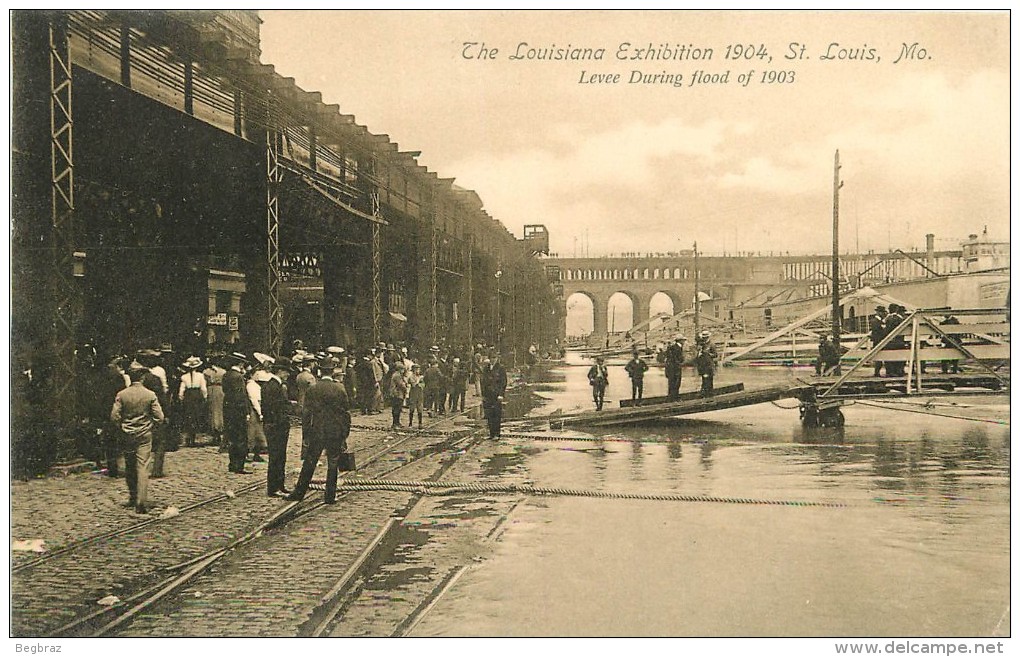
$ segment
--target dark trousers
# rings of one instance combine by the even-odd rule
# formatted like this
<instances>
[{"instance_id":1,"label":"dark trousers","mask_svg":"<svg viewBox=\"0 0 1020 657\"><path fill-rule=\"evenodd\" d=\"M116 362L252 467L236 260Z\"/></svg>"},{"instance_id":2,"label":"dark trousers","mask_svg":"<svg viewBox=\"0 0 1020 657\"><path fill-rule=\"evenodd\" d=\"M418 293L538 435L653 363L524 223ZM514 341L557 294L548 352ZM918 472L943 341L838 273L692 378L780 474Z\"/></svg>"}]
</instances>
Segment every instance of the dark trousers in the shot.
<instances>
[{"instance_id":1,"label":"dark trousers","mask_svg":"<svg viewBox=\"0 0 1020 657\"><path fill-rule=\"evenodd\" d=\"M487 422L490 438L495 438L500 437L502 416L502 403L498 400L484 400L483 405L484 412Z\"/></svg>"},{"instance_id":2,"label":"dark trousers","mask_svg":"<svg viewBox=\"0 0 1020 657\"><path fill-rule=\"evenodd\" d=\"M330 503L335 502L338 473L338 463L339 455L345 450L343 441L332 440L327 442L319 438L313 438L303 461L301 472L293 490L293 496L302 500L308 489L318 461L324 449L327 457L327 468L326 487L324 501Z\"/></svg>"},{"instance_id":3,"label":"dark trousers","mask_svg":"<svg viewBox=\"0 0 1020 657\"><path fill-rule=\"evenodd\" d=\"M667 375L667 395L669 399L674 400L678 398L681 385L681 373L677 372L678 373L672 373Z\"/></svg>"},{"instance_id":4,"label":"dark trousers","mask_svg":"<svg viewBox=\"0 0 1020 657\"><path fill-rule=\"evenodd\" d=\"M103 429L100 439L101 458L105 462L108 477L119 477L119 460L121 456L121 432L119 426L111 423Z\"/></svg>"},{"instance_id":5,"label":"dark trousers","mask_svg":"<svg viewBox=\"0 0 1020 657\"><path fill-rule=\"evenodd\" d=\"M369 414L373 409L375 387L374 384L363 384L359 386L358 390L360 397L360 403L361 409L364 414Z\"/></svg>"},{"instance_id":6,"label":"dark trousers","mask_svg":"<svg viewBox=\"0 0 1020 657\"><path fill-rule=\"evenodd\" d=\"M638 400L642 399L643 393L643 378L633 378L632 381L632 400L634 399Z\"/></svg>"},{"instance_id":7,"label":"dark trousers","mask_svg":"<svg viewBox=\"0 0 1020 657\"><path fill-rule=\"evenodd\" d=\"M245 412L234 412L224 411L224 436L227 440L229 459L228 471L233 472L242 472L244 468L245 458L247 454L247 421Z\"/></svg>"},{"instance_id":8,"label":"dark trousers","mask_svg":"<svg viewBox=\"0 0 1020 657\"><path fill-rule=\"evenodd\" d=\"M701 393L707 393L712 391L714 386L714 373L708 373L702 374L702 378Z\"/></svg>"},{"instance_id":9,"label":"dark trousers","mask_svg":"<svg viewBox=\"0 0 1020 657\"><path fill-rule=\"evenodd\" d=\"M391 397L389 401L390 401L392 416L392 426L401 426L401 418L403 407L403 398Z\"/></svg>"},{"instance_id":10,"label":"dark trousers","mask_svg":"<svg viewBox=\"0 0 1020 657\"><path fill-rule=\"evenodd\" d=\"M281 422L276 424L265 424L268 452L267 492L271 494L285 489L285 478L287 447L289 436L289 423L285 424Z\"/></svg>"},{"instance_id":11,"label":"dark trousers","mask_svg":"<svg viewBox=\"0 0 1020 657\"><path fill-rule=\"evenodd\" d=\"M593 399L596 405L596 410L602 410L604 401L606 386L604 383L595 383L593 386Z\"/></svg>"},{"instance_id":12,"label":"dark trousers","mask_svg":"<svg viewBox=\"0 0 1020 657\"><path fill-rule=\"evenodd\" d=\"M435 398L435 413L445 413L446 409L446 403L447 393L445 389L441 389L437 391Z\"/></svg>"},{"instance_id":13,"label":"dark trousers","mask_svg":"<svg viewBox=\"0 0 1020 657\"><path fill-rule=\"evenodd\" d=\"M457 410L464 411L466 398L466 388L461 389L455 389L452 394L450 400L450 410L453 411Z\"/></svg>"}]
</instances>

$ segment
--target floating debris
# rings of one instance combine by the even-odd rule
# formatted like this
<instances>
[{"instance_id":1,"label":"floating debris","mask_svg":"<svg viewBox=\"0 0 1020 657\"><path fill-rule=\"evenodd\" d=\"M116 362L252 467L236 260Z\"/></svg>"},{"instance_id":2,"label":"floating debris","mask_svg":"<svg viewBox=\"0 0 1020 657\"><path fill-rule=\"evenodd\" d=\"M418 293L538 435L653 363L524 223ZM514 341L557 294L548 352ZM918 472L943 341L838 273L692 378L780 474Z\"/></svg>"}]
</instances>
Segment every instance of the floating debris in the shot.
<instances>
[{"instance_id":1,"label":"floating debris","mask_svg":"<svg viewBox=\"0 0 1020 657\"><path fill-rule=\"evenodd\" d=\"M103 598L97 601L99 605L108 606L112 606L117 604L121 601L120 598L114 595L108 595Z\"/></svg>"}]
</instances>

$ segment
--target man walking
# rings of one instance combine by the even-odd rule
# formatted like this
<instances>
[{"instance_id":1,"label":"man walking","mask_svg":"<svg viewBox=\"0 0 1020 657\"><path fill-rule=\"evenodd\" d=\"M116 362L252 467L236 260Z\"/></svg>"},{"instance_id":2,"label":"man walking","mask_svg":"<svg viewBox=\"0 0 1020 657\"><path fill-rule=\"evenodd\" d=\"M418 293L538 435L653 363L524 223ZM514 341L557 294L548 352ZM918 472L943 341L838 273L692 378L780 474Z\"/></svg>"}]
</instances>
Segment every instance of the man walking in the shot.
<instances>
[{"instance_id":1,"label":"man walking","mask_svg":"<svg viewBox=\"0 0 1020 657\"><path fill-rule=\"evenodd\" d=\"M302 420L302 431L310 433L309 448L303 461L301 472L292 493L285 498L291 501L299 501L303 499L308 489L318 461L324 449L327 457L327 475L324 502L332 505L335 501L340 454L346 450L346 440L350 433L351 419L348 408L349 404L345 388L334 377L343 377L343 370L336 370L322 378L307 392Z\"/></svg>"},{"instance_id":2,"label":"man walking","mask_svg":"<svg viewBox=\"0 0 1020 657\"><path fill-rule=\"evenodd\" d=\"M500 353L494 349L490 355L490 362L483 367L481 378L483 412L487 420L490 438L497 439L501 436L502 406L503 399L507 385L507 375L505 367L500 363Z\"/></svg>"},{"instance_id":3,"label":"man walking","mask_svg":"<svg viewBox=\"0 0 1020 657\"><path fill-rule=\"evenodd\" d=\"M124 442L125 476L129 492L129 501L127 506L134 506L137 513L144 514L148 512L148 482L152 464L150 457L154 432L158 424L164 421L164 415L156 394L144 386L142 381L148 370L136 361L129 369L131 385L117 393L111 412L111 420L120 426Z\"/></svg>"}]
</instances>

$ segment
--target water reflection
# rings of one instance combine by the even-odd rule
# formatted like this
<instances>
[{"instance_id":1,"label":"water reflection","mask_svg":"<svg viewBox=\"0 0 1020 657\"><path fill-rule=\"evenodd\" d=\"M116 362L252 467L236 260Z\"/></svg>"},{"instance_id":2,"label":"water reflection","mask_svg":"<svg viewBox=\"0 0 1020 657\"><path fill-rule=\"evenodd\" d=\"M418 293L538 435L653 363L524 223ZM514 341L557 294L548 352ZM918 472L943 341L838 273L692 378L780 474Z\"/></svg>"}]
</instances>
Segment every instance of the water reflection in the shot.
<instances>
[{"instance_id":1,"label":"water reflection","mask_svg":"<svg viewBox=\"0 0 1020 657\"><path fill-rule=\"evenodd\" d=\"M643 465L643 447L640 441L634 440L631 444L631 454L630 458L631 472L631 476L634 481L640 481L645 479L642 471Z\"/></svg>"}]
</instances>

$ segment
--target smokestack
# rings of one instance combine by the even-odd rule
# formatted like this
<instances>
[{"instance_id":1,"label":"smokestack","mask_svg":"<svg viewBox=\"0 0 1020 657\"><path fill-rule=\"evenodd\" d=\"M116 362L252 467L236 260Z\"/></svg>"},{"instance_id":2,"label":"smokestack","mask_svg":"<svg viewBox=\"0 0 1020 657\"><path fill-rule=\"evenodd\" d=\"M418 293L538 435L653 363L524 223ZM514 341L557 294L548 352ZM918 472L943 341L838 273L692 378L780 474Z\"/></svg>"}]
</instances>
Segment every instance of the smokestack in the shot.
<instances>
[{"instance_id":1,"label":"smokestack","mask_svg":"<svg viewBox=\"0 0 1020 657\"><path fill-rule=\"evenodd\" d=\"M930 269L934 270L934 252L935 250L934 245L935 235L930 233L926 235L926 266Z\"/></svg>"}]
</instances>

